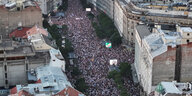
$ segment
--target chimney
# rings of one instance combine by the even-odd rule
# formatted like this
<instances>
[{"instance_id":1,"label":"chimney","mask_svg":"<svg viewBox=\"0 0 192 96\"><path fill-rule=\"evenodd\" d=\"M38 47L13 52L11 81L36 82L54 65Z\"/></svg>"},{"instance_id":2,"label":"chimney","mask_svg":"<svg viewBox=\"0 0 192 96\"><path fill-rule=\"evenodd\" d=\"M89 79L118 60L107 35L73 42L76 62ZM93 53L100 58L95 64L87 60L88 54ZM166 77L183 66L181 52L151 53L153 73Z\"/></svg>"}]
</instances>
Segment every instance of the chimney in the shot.
<instances>
[{"instance_id":1,"label":"chimney","mask_svg":"<svg viewBox=\"0 0 192 96\"><path fill-rule=\"evenodd\" d=\"M180 27L177 23L176 26L176 31L178 32L182 31L180 29Z\"/></svg>"},{"instance_id":2,"label":"chimney","mask_svg":"<svg viewBox=\"0 0 192 96\"><path fill-rule=\"evenodd\" d=\"M18 24L18 28L16 29L21 30L22 30L22 23L20 21Z\"/></svg>"},{"instance_id":3,"label":"chimney","mask_svg":"<svg viewBox=\"0 0 192 96\"><path fill-rule=\"evenodd\" d=\"M157 29L161 29L161 25L158 25L156 22L155 26Z\"/></svg>"}]
</instances>

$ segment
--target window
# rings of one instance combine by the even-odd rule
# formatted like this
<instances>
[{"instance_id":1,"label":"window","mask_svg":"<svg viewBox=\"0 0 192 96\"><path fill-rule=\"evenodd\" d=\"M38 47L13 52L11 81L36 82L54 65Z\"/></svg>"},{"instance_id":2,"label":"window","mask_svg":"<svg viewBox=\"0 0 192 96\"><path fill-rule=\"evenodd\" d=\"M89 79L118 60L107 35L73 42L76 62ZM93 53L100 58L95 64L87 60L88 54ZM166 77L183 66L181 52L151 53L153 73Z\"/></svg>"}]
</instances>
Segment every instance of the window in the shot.
<instances>
[{"instance_id":1,"label":"window","mask_svg":"<svg viewBox=\"0 0 192 96\"><path fill-rule=\"evenodd\" d=\"M28 64L26 64L26 70L28 70Z\"/></svg>"},{"instance_id":2,"label":"window","mask_svg":"<svg viewBox=\"0 0 192 96\"><path fill-rule=\"evenodd\" d=\"M5 71L7 71L7 65L5 65L4 68Z\"/></svg>"},{"instance_id":3,"label":"window","mask_svg":"<svg viewBox=\"0 0 192 96\"><path fill-rule=\"evenodd\" d=\"M5 83L8 84L8 80L5 80Z\"/></svg>"},{"instance_id":4,"label":"window","mask_svg":"<svg viewBox=\"0 0 192 96\"><path fill-rule=\"evenodd\" d=\"M5 78L7 78L7 73L5 73Z\"/></svg>"},{"instance_id":5,"label":"window","mask_svg":"<svg viewBox=\"0 0 192 96\"><path fill-rule=\"evenodd\" d=\"M130 34L133 36L133 33Z\"/></svg>"},{"instance_id":6,"label":"window","mask_svg":"<svg viewBox=\"0 0 192 96\"><path fill-rule=\"evenodd\" d=\"M191 34L187 33L187 37L188 36Z\"/></svg>"},{"instance_id":7,"label":"window","mask_svg":"<svg viewBox=\"0 0 192 96\"><path fill-rule=\"evenodd\" d=\"M189 43L189 40L186 40L187 43Z\"/></svg>"}]
</instances>

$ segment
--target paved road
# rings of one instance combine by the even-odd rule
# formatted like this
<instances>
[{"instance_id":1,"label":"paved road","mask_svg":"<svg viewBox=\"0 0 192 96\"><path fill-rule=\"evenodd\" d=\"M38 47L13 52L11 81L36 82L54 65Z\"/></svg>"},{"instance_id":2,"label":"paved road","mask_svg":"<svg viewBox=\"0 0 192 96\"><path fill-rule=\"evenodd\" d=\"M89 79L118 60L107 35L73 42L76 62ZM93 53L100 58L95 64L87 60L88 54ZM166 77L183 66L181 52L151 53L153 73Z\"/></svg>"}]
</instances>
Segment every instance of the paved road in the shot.
<instances>
[{"instance_id":1,"label":"paved road","mask_svg":"<svg viewBox=\"0 0 192 96\"><path fill-rule=\"evenodd\" d=\"M119 91L116 86L113 80L107 78L107 76L109 68L109 60L112 59L118 59L118 63L121 62L128 62L132 63L133 61L133 54L127 51L122 49L122 47L114 48L109 49L102 46L102 40L98 39L91 25L91 21L86 17L87 12L83 9L81 5L79 0L69 0L68 9L66 13L66 17L63 19L54 20L58 23L56 24L64 24L68 25L69 29L69 33L71 37L69 38L72 42L73 46L75 50L75 54L79 57L78 61L79 69L81 70L86 81L90 87L87 91L88 95L91 96L117 96L119 95ZM133 90L134 87L132 82L129 78L127 81L129 81L127 90L134 96L140 96L138 95L134 95L132 94L137 94L137 89ZM81 19L76 19L79 18Z\"/></svg>"}]
</instances>

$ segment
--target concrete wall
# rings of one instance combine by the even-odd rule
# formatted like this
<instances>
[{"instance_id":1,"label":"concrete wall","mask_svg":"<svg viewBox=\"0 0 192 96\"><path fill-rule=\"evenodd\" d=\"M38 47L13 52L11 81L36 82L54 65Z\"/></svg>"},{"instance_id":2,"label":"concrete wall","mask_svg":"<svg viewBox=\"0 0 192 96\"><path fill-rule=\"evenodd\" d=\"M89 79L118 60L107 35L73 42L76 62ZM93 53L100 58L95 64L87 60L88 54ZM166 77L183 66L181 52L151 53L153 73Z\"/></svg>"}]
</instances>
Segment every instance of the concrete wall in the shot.
<instances>
[{"instance_id":1,"label":"concrete wall","mask_svg":"<svg viewBox=\"0 0 192 96\"><path fill-rule=\"evenodd\" d=\"M27 83L27 79L25 78L27 78L25 64L22 64L22 63L18 65L14 64L16 65L9 65L9 63L7 67L8 69L8 75L7 73L8 79L8 84L9 86L13 86L19 84L23 84Z\"/></svg>"},{"instance_id":2,"label":"concrete wall","mask_svg":"<svg viewBox=\"0 0 192 96\"><path fill-rule=\"evenodd\" d=\"M123 25L124 21L123 23L123 17L124 15L123 10L122 10L120 5L116 2L115 2L114 6L115 4L114 11L114 21L115 25L117 28L120 34L121 37L123 33Z\"/></svg>"},{"instance_id":3,"label":"concrete wall","mask_svg":"<svg viewBox=\"0 0 192 96\"><path fill-rule=\"evenodd\" d=\"M4 73L3 69L4 71L3 66L1 63L0 70L0 85L4 86L5 82Z\"/></svg>"},{"instance_id":4,"label":"concrete wall","mask_svg":"<svg viewBox=\"0 0 192 96\"><path fill-rule=\"evenodd\" d=\"M17 60L9 60L3 59L6 61L2 61L1 59L0 64L3 66L0 66L0 87L4 87L8 88L10 86L14 86L18 84L26 84L27 82L27 71L31 69L34 69L40 66L42 66L48 64L49 64L50 60L49 59L51 58L47 57L49 55L42 55L42 57L37 58L37 59L33 57L35 56L30 57ZM6 85L6 80L8 80L8 82ZM7 78L5 75L7 72ZM7 66L7 68L4 67ZM28 68L27 66L28 64Z\"/></svg>"},{"instance_id":5,"label":"concrete wall","mask_svg":"<svg viewBox=\"0 0 192 96\"><path fill-rule=\"evenodd\" d=\"M141 86L142 86L144 90L148 95L151 92L152 88L152 67L148 60L146 59L149 59L149 53L144 50L146 50L146 46L144 42L143 44L143 42L139 35L137 31L135 33L136 38L135 39L135 60L134 64L137 74L137 76Z\"/></svg>"}]
</instances>

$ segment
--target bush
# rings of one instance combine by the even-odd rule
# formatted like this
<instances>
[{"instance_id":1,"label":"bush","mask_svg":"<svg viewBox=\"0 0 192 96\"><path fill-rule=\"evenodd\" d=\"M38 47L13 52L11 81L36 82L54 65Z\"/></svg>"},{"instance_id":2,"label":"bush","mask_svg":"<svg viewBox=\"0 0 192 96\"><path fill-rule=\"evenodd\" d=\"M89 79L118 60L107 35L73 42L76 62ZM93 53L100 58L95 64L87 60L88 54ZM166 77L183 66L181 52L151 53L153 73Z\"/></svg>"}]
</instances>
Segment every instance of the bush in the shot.
<instances>
[{"instance_id":1,"label":"bush","mask_svg":"<svg viewBox=\"0 0 192 96\"><path fill-rule=\"evenodd\" d=\"M85 84L85 79L83 78L81 78L77 80L75 84L75 89L76 89L81 92L86 92L86 89L88 89L88 87L86 83Z\"/></svg>"}]
</instances>

